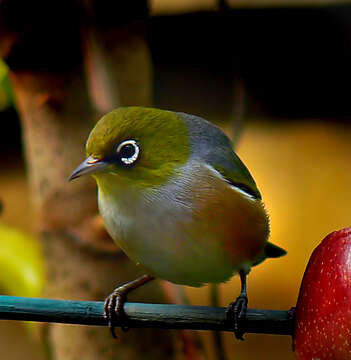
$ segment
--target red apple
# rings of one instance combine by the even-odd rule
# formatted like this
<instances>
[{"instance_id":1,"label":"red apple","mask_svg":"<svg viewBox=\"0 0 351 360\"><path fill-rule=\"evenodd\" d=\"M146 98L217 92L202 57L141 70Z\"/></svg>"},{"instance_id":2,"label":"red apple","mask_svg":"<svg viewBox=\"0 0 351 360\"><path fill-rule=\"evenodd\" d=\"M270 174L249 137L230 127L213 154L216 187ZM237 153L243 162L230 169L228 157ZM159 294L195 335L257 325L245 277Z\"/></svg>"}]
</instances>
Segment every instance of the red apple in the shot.
<instances>
[{"instance_id":1,"label":"red apple","mask_svg":"<svg viewBox=\"0 0 351 360\"><path fill-rule=\"evenodd\" d=\"M297 359L330 359L339 360L351 359L351 227L329 234L313 252L305 272L302 282L297 303L294 336L294 346Z\"/></svg>"}]
</instances>

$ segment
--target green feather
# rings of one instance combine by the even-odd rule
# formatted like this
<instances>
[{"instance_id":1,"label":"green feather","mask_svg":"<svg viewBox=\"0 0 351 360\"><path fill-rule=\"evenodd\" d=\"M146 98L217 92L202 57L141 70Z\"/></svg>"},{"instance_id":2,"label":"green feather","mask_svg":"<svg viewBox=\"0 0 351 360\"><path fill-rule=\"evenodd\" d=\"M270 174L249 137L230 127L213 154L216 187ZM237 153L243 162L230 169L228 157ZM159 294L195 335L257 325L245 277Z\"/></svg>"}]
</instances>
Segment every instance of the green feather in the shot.
<instances>
[{"instance_id":1,"label":"green feather","mask_svg":"<svg viewBox=\"0 0 351 360\"><path fill-rule=\"evenodd\" d=\"M261 199L261 195L258 189L254 180L251 175L248 171L246 167L238 157L234 154L232 161L232 165L229 167L225 167L215 163L211 164L229 183L239 188L258 199Z\"/></svg>"},{"instance_id":2,"label":"green feather","mask_svg":"<svg viewBox=\"0 0 351 360\"><path fill-rule=\"evenodd\" d=\"M181 167L188 159L190 151L188 130L184 121L174 112L151 108L137 107L121 107L104 116L96 125L88 138L86 147L87 155L100 159L108 158L114 154L118 145L123 141L133 138L140 146L140 155L137 164L131 169L113 164L109 167L108 172L95 175L104 179L102 183L110 181L113 185L116 181L128 183L140 188L151 187L166 183L175 173L177 168ZM112 172L115 176L107 178Z\"/></svg>"}]
</instances>

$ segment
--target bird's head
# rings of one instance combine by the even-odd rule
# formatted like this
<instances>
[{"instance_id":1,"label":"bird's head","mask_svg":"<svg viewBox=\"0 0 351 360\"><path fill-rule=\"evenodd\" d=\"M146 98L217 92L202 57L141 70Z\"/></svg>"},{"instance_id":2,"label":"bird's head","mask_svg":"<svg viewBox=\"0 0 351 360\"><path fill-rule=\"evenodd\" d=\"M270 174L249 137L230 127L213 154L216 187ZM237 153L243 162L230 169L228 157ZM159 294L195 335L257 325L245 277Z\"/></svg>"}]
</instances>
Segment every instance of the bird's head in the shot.
<instances>
[{"instance_id":1,"label":"bird's head","mask_svg":"<svg viewBox=\"0 0 351 360\"><path fill-rule=\"evenodd\" d=\"M189 136L186 124L176 113L168 111L141 107L121 107L102 117L90 133L86 146L87 157L74 171L70 176L70 180L89 174L93 175L99 184L133 185L140 188L153 187L165 183L170 177L174 176L177 169L187 161L190 151Z\"/></svg>"}]
</instances>

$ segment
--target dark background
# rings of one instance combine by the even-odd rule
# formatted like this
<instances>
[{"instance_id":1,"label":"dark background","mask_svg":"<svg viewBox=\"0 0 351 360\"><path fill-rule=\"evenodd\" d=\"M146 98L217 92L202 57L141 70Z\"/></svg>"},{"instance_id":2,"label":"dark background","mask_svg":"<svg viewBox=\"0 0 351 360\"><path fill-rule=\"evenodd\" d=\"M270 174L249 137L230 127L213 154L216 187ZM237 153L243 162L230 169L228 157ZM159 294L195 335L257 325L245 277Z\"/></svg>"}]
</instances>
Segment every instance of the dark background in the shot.
<instances>
[{"instance_id":1,"label":"dark background","mask_svg":"<svg viewBox=\"0 0 351 360\"><path fill-rule=\"evenodd\" d=\"M235 83L240 80L245 90L245 122L254 116L273 121L303 120L307 118L316 118L337 122L348 123L351 117L350 96L351 72L351 5L341 5L316 8L233 9L225 13L207 12L151 17L148 26L148 34L155 71L154 105L158 107L194 113L211 119L230 120L233 109L235 94ZM19 124L15 110L11 108L2 113L2 123L7 135L0 143L0 151L12 150L17 156L20 152L21 141Z\"/></svg>"}]
</instances>

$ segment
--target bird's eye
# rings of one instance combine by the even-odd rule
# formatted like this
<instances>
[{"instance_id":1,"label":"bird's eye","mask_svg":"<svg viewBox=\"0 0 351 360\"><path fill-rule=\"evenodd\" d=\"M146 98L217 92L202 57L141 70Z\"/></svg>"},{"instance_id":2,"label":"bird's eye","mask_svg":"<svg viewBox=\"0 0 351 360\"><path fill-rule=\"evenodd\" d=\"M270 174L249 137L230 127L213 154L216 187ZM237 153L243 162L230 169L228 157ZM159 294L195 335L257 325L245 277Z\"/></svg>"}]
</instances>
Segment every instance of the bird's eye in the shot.
<instances>
[{"instance_id":1,"label":"bird's eye","mask_svg":"<svg viewBox=\"0 0 351 360\"><path fill-rule=\"evenodd\" d=\"M119 144L116 151L118 155L121 162L126 165L132 165L138 158L140 150L138 145L135 140L126 140Z\"/></svg>"}]
</instances>

